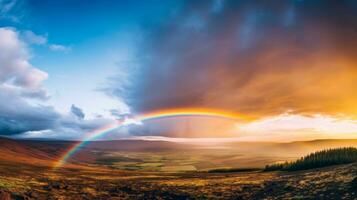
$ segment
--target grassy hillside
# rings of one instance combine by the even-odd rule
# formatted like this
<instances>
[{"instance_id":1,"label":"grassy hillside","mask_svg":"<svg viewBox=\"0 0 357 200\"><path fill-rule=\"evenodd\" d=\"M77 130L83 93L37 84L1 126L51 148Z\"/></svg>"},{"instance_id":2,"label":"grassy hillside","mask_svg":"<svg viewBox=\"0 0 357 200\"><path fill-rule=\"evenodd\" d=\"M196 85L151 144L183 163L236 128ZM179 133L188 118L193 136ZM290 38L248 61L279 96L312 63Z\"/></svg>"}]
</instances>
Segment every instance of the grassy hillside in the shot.
<instances>
[{"instance_id":1,"label":"grassy hillside","mask_svg":"<svg viewBox=\"0 0 357 200\"><path fill-rule=\"evenodd\" d=\"M273 171L277 170L294 171L301 170L310 169L328 166L340 164L345 164L352 163L357 161L357 149L353 147L343 147L345 148L340 148L324 150L315 152L301 158L295 161L289 162L272 164L265 167L265 171Z\"/></svg>"}]
</instances>

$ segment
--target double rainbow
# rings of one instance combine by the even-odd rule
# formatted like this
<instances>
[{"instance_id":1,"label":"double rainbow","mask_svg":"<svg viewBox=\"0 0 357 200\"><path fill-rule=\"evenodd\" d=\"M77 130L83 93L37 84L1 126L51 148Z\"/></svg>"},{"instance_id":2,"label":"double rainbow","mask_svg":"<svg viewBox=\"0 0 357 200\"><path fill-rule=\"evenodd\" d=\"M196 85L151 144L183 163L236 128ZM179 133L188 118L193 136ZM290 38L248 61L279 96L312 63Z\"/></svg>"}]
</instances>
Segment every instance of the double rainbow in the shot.
<instances>
[{"instance_id":1,"label":"double rainbow","mask_svg":"<svg viewBox=\"0 0 357 200\"><path fill-rule=\"evenodd\" d=\"M173 117L188 116L196 116L207 117L222 118L236 121L249 119L246 117L241 116L243 115L238 115L234 113L227 112L208 109L203 109L193 108L189 109L177 109L163 110L149 113L137 116L133 118L133 121L140 122L157 119ZM54 164L54 168L58 168L64 165L71 156L72 156L87 144L96 139L116 129L129 124L125 121L116 121L116 122L105 126L95 130L86 134L85 135L84 139L76 143L65 152Z\"/></svg>"}]
</instances>

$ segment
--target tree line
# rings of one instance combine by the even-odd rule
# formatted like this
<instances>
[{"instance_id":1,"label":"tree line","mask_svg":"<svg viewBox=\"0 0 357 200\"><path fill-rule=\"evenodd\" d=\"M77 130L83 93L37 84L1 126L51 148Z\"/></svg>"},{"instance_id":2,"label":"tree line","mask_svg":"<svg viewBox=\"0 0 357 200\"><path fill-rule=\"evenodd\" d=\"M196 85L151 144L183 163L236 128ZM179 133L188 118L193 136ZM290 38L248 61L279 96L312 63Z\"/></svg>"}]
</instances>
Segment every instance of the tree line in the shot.
<instances>
[{"instance_id":1,"label":"tree line","mask_svg":"<svg viewBox=\"0 0 357 200\"><path fill-rule=\"evenodd\" d=\"M343 147L339 148L323 150L312 153L297 160L291 162L277 163L269 165L266 165L264 171L274 171L278 170L287 171L294 171L301 170L310 169L328 166L342 164L352 163L357 161L357 148L351 147Z\"/></svg>"}]
</instances>

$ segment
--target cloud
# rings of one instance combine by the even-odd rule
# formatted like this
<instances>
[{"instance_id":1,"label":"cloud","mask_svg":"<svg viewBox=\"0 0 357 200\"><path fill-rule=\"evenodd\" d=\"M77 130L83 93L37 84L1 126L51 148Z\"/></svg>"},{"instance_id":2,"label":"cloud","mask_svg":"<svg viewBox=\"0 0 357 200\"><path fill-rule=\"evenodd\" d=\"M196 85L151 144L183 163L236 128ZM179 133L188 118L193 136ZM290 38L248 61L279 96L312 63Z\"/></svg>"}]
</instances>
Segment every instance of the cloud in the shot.
<instances>
[{"instance_id":1,"label":"cloud","mask_svg":"<svg viewBox=\"0 0 357 200\"><path fill-rule=\"evenodd\" d=\"M48 137L58 138L77 139L82 137L84 133L103 126L113 121L109 119L98 119L84 120L85 115L82 110L74 105L71 108L71 113L60 113L51 106L45 106L40 104L45 100L49 98L48 91L44 88L43 83L48 77L47 73L33 66L30 62L30 57L28 51L28 44L42 44L44 41L39 37L32 35L29 31L28 34L32 36L32 41L26 40L28 43L20 39L20 34L15 28L0 28L0 121L0 135L4 135L16 137L35 137L50 138Z\"/></svg>"},{"instance_id":2,"label":"cloud","mask_svg":"<svg viewBox=\"0 0 357 200\"><path fill-rule=\"evenodd\" d=\"M116 109L112 109L108 111L110 112L110 114L117 119L122 119L130 117L130 113L126 112L128 111L123 111Z\"/></svg>"},{"instance_id":3,"label":"cloud","mask_svg":"<svg viewBox=\"0 0 357 200\"><path fill-rule=\"evenodd\" d=\"M20 138L29 138L52 139L59 139L74 140L78 140L85 139L88 135L90 133L94 130L101 128L108 124L113 123L113 120L109 119L100 118L84 120L78 120L78 118L73 116L72 114L68 115L63 114L58 118L56 119L54 124L47 129L38 130L38 131L34 130L30 130L24 131L19 134L13 135L13 137ZM113 137L118 138L120 137L121 133L115 132Z\"/></svg>"},{"instance_id":4,"label":"cloud","mask_svg":"<svg viewBox=\"0 0 357 200\"><path fill-rule=\"evenodd\" d=\"M143 26L143 40L139 42L137 52L138 59L136 66L127 65L126 69L131 69L129 83L120 76L111 79L111 94L125 100L134 112L144 112L168 108L187 107L206 107L222 109L257 117L276 115L292 110L296 113L307 115L317 113L332 115L343 114L357 117L356 95L357 87L356 50L357 42L357 18L355 14L357 7L349 1L320 1L316 3L305 1L288 1L280 3L273 2L251 1L193 2L188 0L187 3L160 23Z\"/></svg>"},{"instance_id":5,"label":"cloud","mask_svg":"<svg viewBox=\"0 0 357 200\"><path fill-rule=\"evenodd\" d=\"M0 134L6 135L22 133L29 130L36 131L47 129L54 126L56 120L59 116L52 107L38 106L33 106L28 103L27 99L45 99L49 97L43 86L43 82L48 77L47 73L36 68L30 64L29 57L26 44L19 39L19 34L15 29L7 28L0 28L0 103Z\"/></svg>"},{"instance_id":6,"label":"cloud","mask_svg":"<svg viewBox=\"0 0 357 200\"><path fill-rule=\"evenodd\" d=\"M25 41L29 44L44 45L48 44L47 43L47 36L39 35L36 34L31 31L27 30L22 33Z\"/></svg>"},{"instance_id":7,"label":"cloud","mask_svg":"<svg viewBox=\"0 0 357 200\"><path fill-rule=\"evenodd\" d=\"M32 96L44 99L47 98L47 93L44 89L42 85L43 81L47 79L48 75L47 73L36 68L32 66L29 62L29 56L26 44L19 39L19 34L14 30L10 28L0 28L0 61L1 59L0 68L0 86L5 87L9 90L17 91L25 96Z\"/></svg>"},{"instance_id":8,"label":"cloud","mask_svg":"<svg viewBox=\"0 0 357 200\"><path fill-rule=\"evenodd\" d=\"M67 47L62 45L56 44L51 44L50 46L49 44L49 49L53 51L56 51L63 52L67 53L71 51L71 47Z\"/></svg>"},{"instance_id":9,"label":"cloud","mask_svg":"<svg viewBox=\"0 0 357 200\"><path fill-rule=\"evenodd\" d=\"M23 40L28 44L40 45L48 47L49 50L54 51L67 53L71 51L72 50L71 47L63 46L65 45L56 44L52 44L48 43L48 36L46 35L39 35L34 33L34 32L27 30L21 33Z\"/></svg>"},{"instance_id":10,"label":"cloud","mask_svg":"<svg viewBox=\"0 0 357 200\"><path fill-rule=\"evenodd\" d=\"M7 13L11 11L11 10L16 4L16 0L1 0L0 3L1 7L0 11L3 15L3 13Z\"/></svg>"},{"instance_id":11,"label":"cloud","mask_svg":"<svg viewBox=\"0 0 357 200\"><path fill-rule=\"evenodd\" d=\"M338 116L321 115L317 114L309 116L305 116L291 113L285 113L272 117L267 117L253 122L237 124L236 127L236 131L241 139L250 140L290 141L316 139L332 138L336 139L347 138L354 138L357 131L357 121L346 117Z\"/></svg>"},{"instance_id":12,"label":"cloud","mask_svg":"<svg viewBox=\"0 0 357 200\"><path fill-rule=\"evenodd\" d=\"M4 87L0 87L0 135L8 135L19 134L28 131L39 131L49 129L55 126L60 116L52 107L40 106L41 105L34 106L29 104L23 96L19 94L14 90Z\"/></svg>"},{"instance_id":13,"label":"cloud","mask_svg":"<svg viewBox=\"0 0 357 200\"><path fill-rule=\"evenodd\" d=\"M84 119L85 115L83 112L83 110L81 108L77 107L76 106L72 104L71 109L71 113L80 119Z\"/></svg>"},{"instance_id":14,"label":"cloud","mask_svg":"<svg viewBox=\"0 0 357 200\"><path fill-rule=\"evenodd\" d=\"M21 17L22 16L18 14L21 10L21 3L16 0L0 0L0 20L8 20L12 22L18 23Z\"/></svg>"},{"instance_id":15,"label":"cloud","mask_svg":"<svg viewBox=\"0 0 357 200\"><path fill-rule=\"evenodd\" d=\"M280 132L302 130L310 130L327 133L357 133L357 121L349 119L341 119L329 116L317 115L309 116L305 116L293 114L285 113L285 114L263 119L250 123L244 125L239 127L242 130L246 131L262 133L271 132Z\"/></svg>"}]
</instances>

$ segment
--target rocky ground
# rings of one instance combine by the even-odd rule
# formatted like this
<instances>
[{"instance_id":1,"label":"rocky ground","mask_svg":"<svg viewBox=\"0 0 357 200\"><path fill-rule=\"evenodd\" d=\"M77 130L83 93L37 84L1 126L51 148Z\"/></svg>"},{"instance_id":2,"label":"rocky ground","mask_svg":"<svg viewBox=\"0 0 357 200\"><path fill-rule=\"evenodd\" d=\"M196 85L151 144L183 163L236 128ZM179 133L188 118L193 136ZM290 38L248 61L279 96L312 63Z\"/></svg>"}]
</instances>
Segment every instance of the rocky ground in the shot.
<instances>
[{"instance_id":1,"label":"rocky ground","mask_svg":"<svg viewBox=\"0 0 357 200\"><path fill-rule=\"evenodd\" d=\"M312 170L296 172L252 172L230 173L205 173L201 172L183 173L165 173L122 171L97 168L69 168L54 170L50 168L19 164L0 163L0 200L15 199L128 199L357 199L357 164L342 165Z\"/></svg>"}]
</instances>

